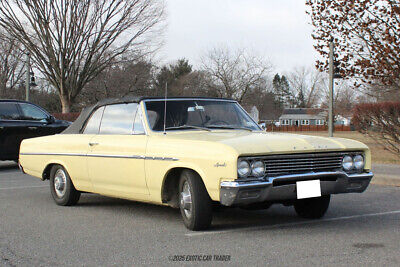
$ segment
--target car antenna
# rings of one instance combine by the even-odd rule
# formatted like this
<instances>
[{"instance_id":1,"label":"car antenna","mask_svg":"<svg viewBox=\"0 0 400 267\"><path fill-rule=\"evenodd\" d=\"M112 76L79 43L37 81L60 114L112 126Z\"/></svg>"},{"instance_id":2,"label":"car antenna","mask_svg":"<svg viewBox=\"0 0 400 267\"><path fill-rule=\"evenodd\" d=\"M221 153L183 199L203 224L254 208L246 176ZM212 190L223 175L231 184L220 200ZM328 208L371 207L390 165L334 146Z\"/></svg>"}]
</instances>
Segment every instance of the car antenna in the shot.
<instances>
[{"instance_id":1,"label":"car antenna","mask_svg":"<svg viewBox=\"0 0 400 267\"><path fill-rule=\"evenodd\" d=\"M164 133L163 131L164 135L166 135L166 119L167 103L167 96L168 86L168 82L166 82L165 87L165 93L164 108Z\"/></svg>"}]
</instances>

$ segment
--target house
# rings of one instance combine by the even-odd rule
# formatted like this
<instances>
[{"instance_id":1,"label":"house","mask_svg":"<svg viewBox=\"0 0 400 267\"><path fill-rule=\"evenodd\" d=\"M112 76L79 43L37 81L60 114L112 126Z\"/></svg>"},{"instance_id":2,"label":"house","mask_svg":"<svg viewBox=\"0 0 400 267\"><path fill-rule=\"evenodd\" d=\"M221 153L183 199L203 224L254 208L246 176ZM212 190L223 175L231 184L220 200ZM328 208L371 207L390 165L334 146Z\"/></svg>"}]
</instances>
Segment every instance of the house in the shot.
<instances>
[{"instance_id":1,"label":"house","mask_svg":"<svg viewBox=\"0 0 400 267\"><path fill-rule=\"evenodd\" d=\"M251 108L250 115L255 122L259 122L259 112L256 106L254 106Z\"/></svg>"},{"instance_id":2,"label":"house","mask_svg":"<svg viewBox=\"0 0 400 267\"><path fill-rule=\"evenodd\" d=\"M279 117L279 122L281 126L291 126L312 125L325 125L327 116L327 111L323 109L309 108L288 108L283 110L283 114Z\"/></svg>"},{"instance_id":3,"label":"house","mask_svg":"<svg viewBox=\"0 0 400 267\"><path fill-rule=\"evenodd\" d=\"M349 126L351 123L351 115L347 115L347 116L345 115L341 116L343 115L338 115L336 116L335 125L340 125Z\"/></svg>"}]
</instances>

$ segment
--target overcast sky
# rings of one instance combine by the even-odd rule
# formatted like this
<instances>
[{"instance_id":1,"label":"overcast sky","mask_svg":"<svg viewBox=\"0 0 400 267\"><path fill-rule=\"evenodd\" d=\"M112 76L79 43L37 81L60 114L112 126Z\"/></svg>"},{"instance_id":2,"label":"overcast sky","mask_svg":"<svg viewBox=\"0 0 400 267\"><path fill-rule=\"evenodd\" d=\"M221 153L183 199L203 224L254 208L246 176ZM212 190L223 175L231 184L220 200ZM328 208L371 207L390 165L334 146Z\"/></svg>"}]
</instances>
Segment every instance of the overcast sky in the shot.
<instances>
[{"instance_id":1,"label":"overcast sky","mask_svg":"<svg viewBox=\"0 0 400 267\"><path fill-rule=\"evenodd\" d=\"M296 67L305 66L313 66L317 55L313 48L313 42L311 36L312 28L309 24L309 18L305 13L305 0L167 0L167 18L168 26L165 36L165 45L161 51L160 55L163 61L170 62L179 58L187 58L195 66L199 64L201 54L213 47L223 45L234 49L239 47L248 49L271 60L278 72L289 71Z\"/></svg>"}]
</instances>

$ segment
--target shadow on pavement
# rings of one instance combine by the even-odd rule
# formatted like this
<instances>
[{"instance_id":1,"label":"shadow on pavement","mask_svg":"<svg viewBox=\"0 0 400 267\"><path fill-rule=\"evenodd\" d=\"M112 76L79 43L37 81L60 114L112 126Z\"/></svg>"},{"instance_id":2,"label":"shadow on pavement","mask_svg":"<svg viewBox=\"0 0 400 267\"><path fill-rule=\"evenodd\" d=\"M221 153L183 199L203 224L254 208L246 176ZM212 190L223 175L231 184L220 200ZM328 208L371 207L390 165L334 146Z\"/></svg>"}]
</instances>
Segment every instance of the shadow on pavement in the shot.
<instances>
[{"instance_id":1,"label":"shadow on pavement","mask_svg":"<svg viewBox=\"0 0 400 267\"><path fill-rule=\"evenodd\" d=\"M275 204L270 209L264 210L249 211L238 208L216 208L213 213L213 222L209 230L211 231L220 230L238 229L253 226L266 226L276 224L295 222L304 220L299 218L291 207L285 207L279 204ZM174 209L170 207L126 200L118 199L92 194L83 194L80 201L78 202L77 207L88 209L100 209L104 212L108 213L112 213L116 216L127 214L134 216L147 217L152 218L156 217L171 222L182 223L183 230L184 228L179 209Z\"/></svg>"}]
</instances>

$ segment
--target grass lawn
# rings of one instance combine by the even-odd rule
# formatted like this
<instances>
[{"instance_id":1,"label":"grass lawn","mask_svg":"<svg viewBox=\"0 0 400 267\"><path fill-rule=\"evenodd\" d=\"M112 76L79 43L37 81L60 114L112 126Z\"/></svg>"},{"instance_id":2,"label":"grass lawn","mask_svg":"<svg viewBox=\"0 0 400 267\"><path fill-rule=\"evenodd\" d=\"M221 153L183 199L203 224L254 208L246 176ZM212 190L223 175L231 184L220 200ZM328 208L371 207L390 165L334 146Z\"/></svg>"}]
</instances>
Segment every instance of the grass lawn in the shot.
<instances>
[{"instance_id":1,"label":"grass lawn","mask_svg":"<svg viewBox=\"0 0 400 267\"><path fill-rule=\"evenodd\" d=\"M372 155L372 161L373 163L396 164L400 164L400 158L386 150L382 147L378 145L375 141L366 136L365 136L360 133L356 131L349 132L335 132L334 137L353 139L364 143L371 149ZM292 132L292 133L308 135L324 136L328 136L328 132L309 132L303 131L305 132Z\"/></svg>"}]
</instances>

